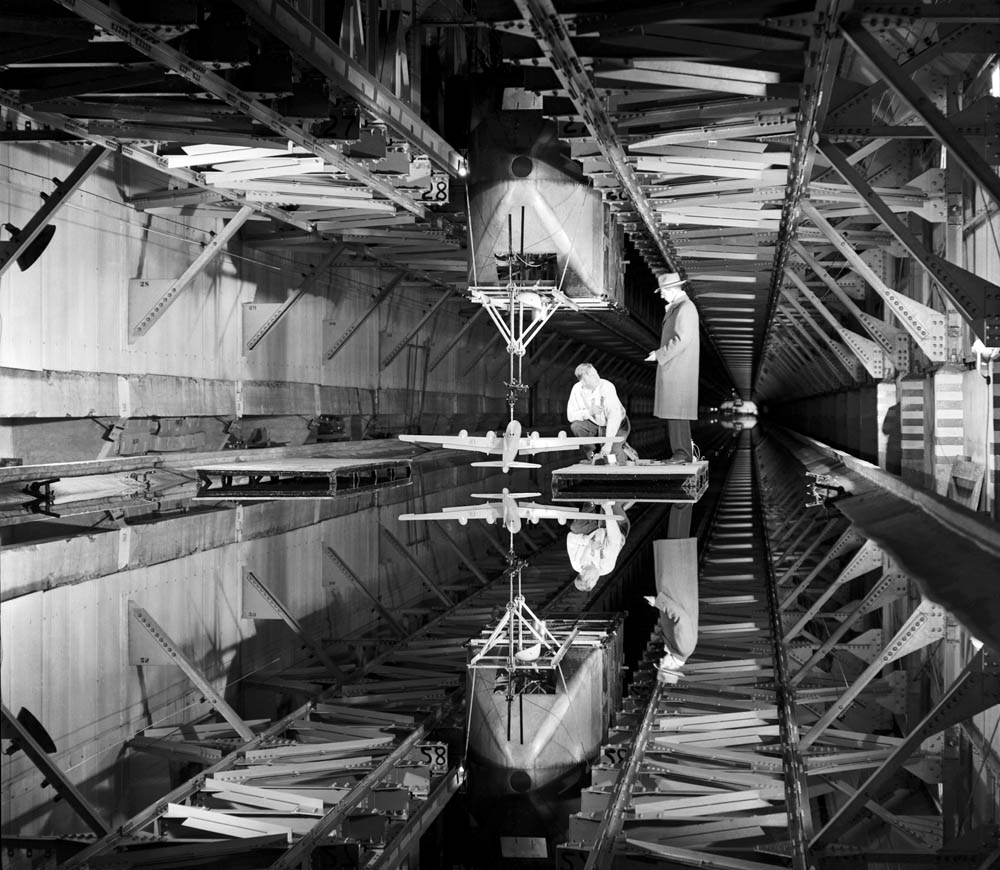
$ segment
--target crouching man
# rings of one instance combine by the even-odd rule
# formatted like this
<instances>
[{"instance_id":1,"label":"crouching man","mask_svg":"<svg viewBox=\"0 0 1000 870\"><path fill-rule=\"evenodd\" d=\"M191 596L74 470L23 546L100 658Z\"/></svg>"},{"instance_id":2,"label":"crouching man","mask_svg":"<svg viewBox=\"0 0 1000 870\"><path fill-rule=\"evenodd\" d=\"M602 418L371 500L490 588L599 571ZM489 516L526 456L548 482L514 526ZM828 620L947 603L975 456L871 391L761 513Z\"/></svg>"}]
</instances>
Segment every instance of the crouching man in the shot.
<instances>
[{"instance_id":1,"label":"crouching man","mask_svg":"<svg viewBox=\"0 0 1000 870\"><path fill-rule=\"evenodd\" d=\"M630 432L630 425L625 408L619 398L614 384L600 377L595 367L589 363L582 363L574 369L578 382L572 387L567 406L567 414L574 437L595 437L594 445L586 445L585 456L588 461L602 461L611 464L622 464L626 462L625 441L616 443L612 440L617 436L627 437Z\"/></svg>"}]
</instances>

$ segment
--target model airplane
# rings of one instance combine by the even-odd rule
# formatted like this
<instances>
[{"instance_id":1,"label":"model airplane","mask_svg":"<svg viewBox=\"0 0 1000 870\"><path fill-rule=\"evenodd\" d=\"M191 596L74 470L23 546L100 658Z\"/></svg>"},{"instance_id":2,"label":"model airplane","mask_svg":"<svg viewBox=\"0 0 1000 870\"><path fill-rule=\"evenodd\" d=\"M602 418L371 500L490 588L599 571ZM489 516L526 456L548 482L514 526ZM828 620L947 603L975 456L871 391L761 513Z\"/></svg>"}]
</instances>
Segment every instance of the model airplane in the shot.
<instances>
[{"instance_id":1,"label":"model airplane","mask_svg":"<svg viewBox=\"0 0 1000 870\"><path fill-rule=\"evenodd\" d=\"M566 450L594 444L598 439L594 437L568 437L564 431L553 437L542 437L537 431L523 436L521 422L512 419L500 437L492 430L484 436L470 436L466 430L461 430L457 436L403 435L398 436L400 440L421 444L428 444L449 449L466 450L502 456L500 460L495 460L471 463L477 467L500 467L505 474L512 468L539 468L539 463L517 461L516 457L521 453L530 454ZM624 436L615 436L612 442L619 443L624 440Z\"/></svg>"},{"instance_id":2,"label":"model airplane","mask_svg":"<svg viewBox=\"0 0 1000 870\"><path fill-rule=\"evenodd\" d=\"M401 521L424 520L455 520L464 526L471 518L493 523L500 521L511 534L520 532L523 520L536 524L540 519L555 519L561 524L578 519L606 520L608 515L601 513L584 513L572 508L549 506L532 503L518 503L517 499L540 496L538 492L510 493L505 487L501 493L487 494L472 494L473 498L488 499L485 504L449 507L439 512L420 514L405 514L398 517Z\"/></svg>"}]
</instances>

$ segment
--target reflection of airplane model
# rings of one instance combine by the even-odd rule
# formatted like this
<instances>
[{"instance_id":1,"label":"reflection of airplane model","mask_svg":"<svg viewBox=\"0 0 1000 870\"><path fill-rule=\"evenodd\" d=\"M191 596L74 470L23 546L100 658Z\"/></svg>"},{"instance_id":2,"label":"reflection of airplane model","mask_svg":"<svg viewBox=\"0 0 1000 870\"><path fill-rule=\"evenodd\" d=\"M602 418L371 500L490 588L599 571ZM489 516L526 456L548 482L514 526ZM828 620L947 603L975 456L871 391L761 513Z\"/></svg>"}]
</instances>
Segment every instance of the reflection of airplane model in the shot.
<instances>
[{"instance_id":1,"label":"reflection of airplane model","mask_svg":"<svg viewBox=\"0 0 1000 870\"><path fill-rule=\"evenodd\" d=\"M471 494L475 498L490 499L486 504L450 507L435 513L401 515L399 519L403 521L416 520L456 520L464 526L470 519L479 519L491 523L501 521L506 529L512 534L519 533L523 519L535 524L541 519L555 519L561 524L565 524L568 520L583 519L606 520L606 515L595 513L584 513L572 508L549 506L532 503L518 504L517 498L537 497L540 493L510 493L505 487L501 493L493 494Z\"/></svg>"},{"instance_id":2,"label":"reflection of airplane model","mask_svg":"<svg viewBox=\"0 0 1000 870\"><path fill-rule=\"evenodd\" d=\"M515 457L520 453L530 454L571 449L605 439L569 437L562 431L555 437L542 437L536 431L524 436L519 420L511 420L501 437L491 430L486 436L470 436L466 430L461 430L457 436L399 435L400 440L421 444L429 444L450 449L467 450L502 456L500 460L471 463L478 467L501 467L505 474L511 468L539 468L540 464L515 461ZM624 440L624 436L615 436L613 440L616 444Z\"/></svg>"}]
</instances>

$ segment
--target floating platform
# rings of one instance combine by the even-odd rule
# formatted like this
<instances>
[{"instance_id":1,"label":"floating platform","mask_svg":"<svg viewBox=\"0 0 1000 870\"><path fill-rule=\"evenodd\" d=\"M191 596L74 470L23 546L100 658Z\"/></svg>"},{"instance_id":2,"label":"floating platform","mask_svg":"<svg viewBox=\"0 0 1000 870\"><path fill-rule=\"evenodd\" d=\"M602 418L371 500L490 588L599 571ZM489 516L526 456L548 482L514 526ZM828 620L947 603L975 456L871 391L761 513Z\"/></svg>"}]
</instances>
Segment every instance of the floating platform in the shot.
<instances>
[{"instance_id":1,"label":"floating platform","mask_svg":"<svg viewBox=\"0 0 1000 870\"><path fill-rule=\"evenodd\" d=\"M201 484L196 498L238 500L331 498L370 490L391 488L410 484L412 473L410 460L404 459L292 458L255 461L241 461L200 466L196 469Z\"/></svg>"},{"instance_id":2,"label":"floating platform","mask_svg":"<svg viewBox=\"0 0 1000 870\"><path fill-rule=\"evenodd\" d=\"M630 501L668 503L693 503L699 500L708 488L708 462L673 463L653 460L640 460L634 464L598 466L582 463L554 470L552 474L552 500L557 501L594 501L611 499Z\"/></svg>"}]
</instances>

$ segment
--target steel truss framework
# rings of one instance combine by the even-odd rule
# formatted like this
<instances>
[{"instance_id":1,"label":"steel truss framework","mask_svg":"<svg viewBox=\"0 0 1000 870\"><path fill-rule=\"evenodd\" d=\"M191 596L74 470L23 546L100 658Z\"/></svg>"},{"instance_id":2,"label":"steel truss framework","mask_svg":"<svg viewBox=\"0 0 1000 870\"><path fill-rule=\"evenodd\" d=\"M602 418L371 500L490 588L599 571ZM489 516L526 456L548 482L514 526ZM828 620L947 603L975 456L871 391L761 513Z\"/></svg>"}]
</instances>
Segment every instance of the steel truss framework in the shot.
<instances>
[{"instance_id":1,"label":"steel truss framework","mask_svg":"<svg viewBox=\"0 0 1000 870\"><path fill-rule=\"evenodd\" d=\"M942 608L920 597L911 578L844 518L821 508L803 512L805 480L774 442L744 431L708 534L701 542L699 643L675 683L657 674L662 640L655 631L611 736L560 851L568 867L629 866L629 858L656 857L670 865L728 868L874 866L891 859L910 865L987 867L1000 852L997 828L989 823L996 797L982 771L997 764L996 745L978 754L976 775L959 761L968 746L982 746L976 716L1000 704L1000 662L986 650L961 651L960 631ZM916 707L912 687L930 667L942 670L930 683L930 705Z\"/></svg>"}]
</instances>

